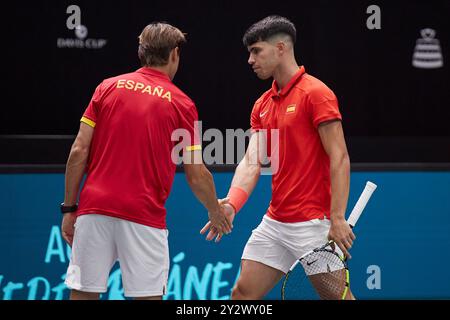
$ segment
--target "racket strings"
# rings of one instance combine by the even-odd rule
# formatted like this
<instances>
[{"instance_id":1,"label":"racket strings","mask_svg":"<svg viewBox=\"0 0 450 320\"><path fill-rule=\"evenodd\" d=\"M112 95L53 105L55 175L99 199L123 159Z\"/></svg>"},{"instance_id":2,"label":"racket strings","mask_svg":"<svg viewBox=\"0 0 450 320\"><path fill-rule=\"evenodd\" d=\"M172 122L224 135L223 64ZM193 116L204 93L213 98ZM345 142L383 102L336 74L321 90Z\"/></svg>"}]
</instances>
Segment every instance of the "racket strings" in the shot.
<instances>
[{"instance_id":1,"label":"racket strings","mask_svg":"<svg viewBox=\"0 0 450 320\"><path fill-rule=\"evenodd\" d=\"M314 300L318 299L329 300L340 300L347 291L348 283L348 271L346 267L346 263L334 252L328 249L320 249L300 259L300 264L289 273L284 282L283 289L283 298L297 300Z\"/></svg>"},{"instance_id":2,"label":"racket strings","mask_svg":"<svg viewBox=\"0 0 450 320\"><path fill-rule=\"evenodd\" d=\"M341 299L348 286L346 264L336 253L330 250L322 249L323 250L318 250L305 257L300 261L304 269L305 277L308 277L313 287L321 299L326 300L337 300Z\"/></svg>"}]
</instances>

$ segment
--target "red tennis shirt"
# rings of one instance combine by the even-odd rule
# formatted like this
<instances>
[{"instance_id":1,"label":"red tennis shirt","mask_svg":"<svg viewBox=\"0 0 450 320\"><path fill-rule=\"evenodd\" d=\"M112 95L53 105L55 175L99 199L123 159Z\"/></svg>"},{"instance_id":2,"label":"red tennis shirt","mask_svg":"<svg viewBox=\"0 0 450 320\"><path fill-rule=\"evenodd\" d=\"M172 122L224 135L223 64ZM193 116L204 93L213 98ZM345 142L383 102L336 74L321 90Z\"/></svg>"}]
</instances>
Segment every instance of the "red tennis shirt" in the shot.
<instances>
[{"instance_id":1,"label":"red tennis shirt","mask_svg":"<svg viewBox=\"0 0 450 320\"><path fill-rule=\"evenodd\" d=\"M151 68L144 67L135 72L104 80L97 88L83 116L81 121L95 128L91 145L87 168L87 176L80 195L77 215L90 214L101 214L131 221L156 228L166 228L166 210L164 206L171 189L176 167L171 155L177 141L172 141L172 133L177 129L184 129L190 138L181 141L188 150L202 149L194 122L198 120L196 107L192 100L173 84L167 75Z\"/></svg>"},{"instance_id":2,"label":"red tennis shirt","mask_svg":"<svg viewBox=\"0 0 450 320\"><path fill-rule=\"evenodd\" d=\"M266 214L273 219L287 223L306 221L318 218L330 217L331 193L329 158L322 145L318 130L319 124L325 121L337 119L341 120L337 99L333 92L321 81L305 72L303 65L289 82L280 92L274 80L272 88L264 93L255 103L251 116L251 125L253 130L270 129L278 129L278 155L273 151L277 148L272 148L272 163L277 163L278 169L272 177L272 198ZM273 145L273 141L268 143Z\"/></svg>"}]
</instances>

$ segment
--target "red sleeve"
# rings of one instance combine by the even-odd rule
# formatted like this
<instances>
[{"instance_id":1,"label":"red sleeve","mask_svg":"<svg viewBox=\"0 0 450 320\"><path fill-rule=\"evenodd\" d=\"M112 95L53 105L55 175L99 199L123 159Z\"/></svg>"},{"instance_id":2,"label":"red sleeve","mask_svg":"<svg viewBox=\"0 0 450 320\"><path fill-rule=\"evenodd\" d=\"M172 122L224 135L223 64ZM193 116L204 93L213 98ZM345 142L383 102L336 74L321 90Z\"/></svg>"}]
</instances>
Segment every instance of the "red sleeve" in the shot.
<instances>
[{"instance_id":1,"label":"red sleeve","mask_svg":"<svg viewBox=\"0 0 450 320\"><path fill-rule=\"evenodd\" d=\"M187 130L189 134L190 139L187 141L183 141L183 150L185 147L188 151L201 150L202 145L199 132L198 119L198 114L197 109L194 103L191 102L182 108L182 112L180 114L180 128Z\"/></svg>"},{"instance_id":2,"label":"red sleeve","mask_svg":"<svg viewBox=\"0 0 450 320\"><path fill-rule=\"evenodd\" d=\"M329 88L325 87L326 88L320 88L320 90L315 90L310 93L310 116L314 127L316 128L323 122L337 119L342 121L342 117L339 110L337 98L334 94Z\"/></svg>"},{"instance_id":3,"label":"red sleeve","mask_svg":"<svg viewBox=\"0 0 450 320\"><path fill-rule=\"evenodd\" d=\"M90 102L83 115L80 121L85 123L91 126L91 127L95 127L99 113L101 96L102 92L102 83L97 86L97 87L92 97Z\"/></svg>"},{"instance_id":4,"label":"red sleeve","mask_svg":"<svg viewBox=\"0 0 450 320\"><path fill-rule=\"evenodd\" d=\"M251 129L252 132L254 132L262 129L261 119L259 113L260 108L261 104L258 101L260 100L258 100L253 107L250 119Z\"/></svg>"}]
</instances>

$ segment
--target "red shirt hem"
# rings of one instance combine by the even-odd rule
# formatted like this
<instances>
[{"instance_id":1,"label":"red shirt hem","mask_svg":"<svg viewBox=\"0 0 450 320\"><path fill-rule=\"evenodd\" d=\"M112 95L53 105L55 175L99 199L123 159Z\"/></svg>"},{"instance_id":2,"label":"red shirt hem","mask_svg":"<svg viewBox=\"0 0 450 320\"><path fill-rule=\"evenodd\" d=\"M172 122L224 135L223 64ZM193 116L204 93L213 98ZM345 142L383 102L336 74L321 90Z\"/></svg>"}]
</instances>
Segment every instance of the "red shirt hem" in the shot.
<instances>
[{"instance_id":1,"label":"red shirt hem","mask_svg":"<svg viewBox=\"0 0 450 320\"><path fill-rule=\"evenodd\" d=\"M267 216L272 219L280 222L287 223L293 223L311 221L309 220L318 219L322 220L325 218L330 219L330 216L322 211L312 211L302 215L303 216L290 216L282 217L284 216L275 215L268 210L266 213Z\"/></svg>"},{"instance_id":2,"label":"red shirt hem","mask_svg":"<svg viewBox=\"0 0 450 320\"><path fill-rule=\"evenodd\" d=\"M122 213L96 208L92 208L90 209L86 209L80 210L76 212L77 217L82 215L93 214L99 214L108 216L125 220L133 222L147 226L160 229L166 229L166 224L156 224L147 220L135 218L131 218L127 215Z\"/></svg>"}]
</instances>

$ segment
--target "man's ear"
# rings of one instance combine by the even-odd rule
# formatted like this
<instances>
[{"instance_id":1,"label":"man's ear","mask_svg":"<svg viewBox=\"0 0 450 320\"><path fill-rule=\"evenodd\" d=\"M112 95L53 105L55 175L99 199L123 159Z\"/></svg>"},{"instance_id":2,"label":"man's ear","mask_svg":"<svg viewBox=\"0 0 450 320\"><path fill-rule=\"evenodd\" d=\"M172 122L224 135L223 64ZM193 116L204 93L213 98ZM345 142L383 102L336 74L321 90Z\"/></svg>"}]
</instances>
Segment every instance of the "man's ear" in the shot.
<instances>
[{"instance_id":1,"label":"man's ear","mask_svg":"<svg viewBox=\"0 0 450 320\"><path fill-rule=\"evenodd\" d=\"M180 52L180 51L179 47L174 47L176 48L172 49L171 54L171 59L174 63L176 60L176 58L179 58Z\"/></svg>"},{"instance_id":2,"label":"man's ear","mask_svg":"<svg viewBox=\"0 0 450 320\"><path fill-rule=\"evenodd\" d=\"M282 41L278 41L280 42L277 42L276 46L278 50L278 53L281 55L285 52L287 47L285 43Z\"/></svg>"}]
</instances>

